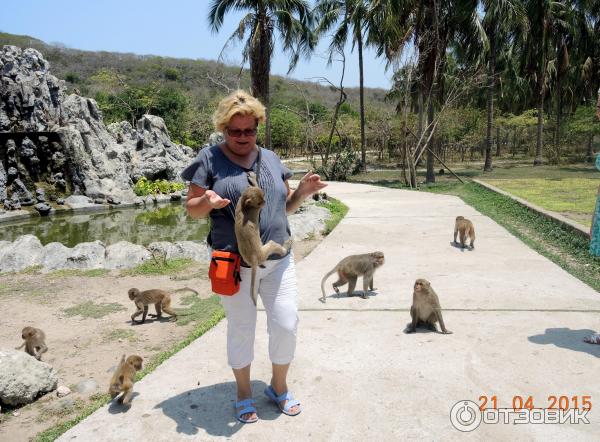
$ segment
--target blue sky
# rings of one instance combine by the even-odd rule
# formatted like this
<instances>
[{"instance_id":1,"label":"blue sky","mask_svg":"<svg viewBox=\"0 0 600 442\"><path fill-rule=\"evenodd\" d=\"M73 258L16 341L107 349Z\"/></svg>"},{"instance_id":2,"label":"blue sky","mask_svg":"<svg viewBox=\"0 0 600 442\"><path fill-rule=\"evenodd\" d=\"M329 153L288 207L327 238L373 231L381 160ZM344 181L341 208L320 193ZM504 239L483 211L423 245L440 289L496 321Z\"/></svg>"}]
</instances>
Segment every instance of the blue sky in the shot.
<instances>
[{"instance_id":1,"label":"blue sky","mask_svg":"<svg viewBox=\"0 0 600 442\"><path fill-rule=\"evenodd\" d=\"M101 50L200 59L216 60L225 42L235 28L243 14L235 14L227 16L222 30L217 34L210 32L207 19L210 0L119 0L0 0L2 4L0 11L0 31L18 34L26 34L49 43L60 43L72 48L87 50ZM335 63L330 67L326 66L326 51L328 42L324 40L310 60L301 60L290 76L297 79L306 80L312 77L325 76L337 85L341 72L340 64ZM365 86L389 89L390 85L391 71L385 72L385 62L375 57L373 50L367 49L364 53ZM350 44L346 52L346 72L344 84L348 87L358 86L359 82L357 52L350 53ZM272 74L285 75L288 68L288 57L282 53L279 45L272 63ZM225 59L229 64L238 64L241 60L241 44L227 52Z\"/></svg>"}]
</instances>

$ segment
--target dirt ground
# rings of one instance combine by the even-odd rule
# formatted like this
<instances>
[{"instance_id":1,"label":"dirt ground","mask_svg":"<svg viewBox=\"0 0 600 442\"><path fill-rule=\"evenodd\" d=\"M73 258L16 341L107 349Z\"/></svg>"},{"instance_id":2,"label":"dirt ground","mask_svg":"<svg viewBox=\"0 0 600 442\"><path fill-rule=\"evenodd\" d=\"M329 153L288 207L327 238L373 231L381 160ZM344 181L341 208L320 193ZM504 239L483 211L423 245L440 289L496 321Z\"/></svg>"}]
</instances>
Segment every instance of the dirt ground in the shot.
<instances>
[{"instance_id":1,"label":"dirt ground","mask_svg":"<svg viewBox=\"0 0 600 442\"><path fill-rule=\"evenodd\" d=\"M183 272L169 276L124 276L117 270L101 276L91 276L31 273L0 275L0 348L14 348L21 344L20 331L25 325L34 325L45 330L49 349L42 359L58 370L59 384L69 387L73 393L63 398L58 398L55 391L47 394L29 405L14 409L3 408L0 417L0 439L12 442L29 441L38 433L60 422L64 422L75 416L96 397L107 390L111 374L123 354L139 354L147 361L185 339L197 324L193 321L183 326L181 322L148 320L142 325L131 325L130 316L136 309L126 295L130 287L172 289L188 286L198 291L202 300L212 296L206 274L206 267L195 263ZM300 261L315 248L321 239L294 242L295 261ZM76 384L92 378L97 384L97 388L87 393L80 393L75 390ZM181 302L188 294L174 294L174 308L185 307Z\"/></svg>"}]
</instances>

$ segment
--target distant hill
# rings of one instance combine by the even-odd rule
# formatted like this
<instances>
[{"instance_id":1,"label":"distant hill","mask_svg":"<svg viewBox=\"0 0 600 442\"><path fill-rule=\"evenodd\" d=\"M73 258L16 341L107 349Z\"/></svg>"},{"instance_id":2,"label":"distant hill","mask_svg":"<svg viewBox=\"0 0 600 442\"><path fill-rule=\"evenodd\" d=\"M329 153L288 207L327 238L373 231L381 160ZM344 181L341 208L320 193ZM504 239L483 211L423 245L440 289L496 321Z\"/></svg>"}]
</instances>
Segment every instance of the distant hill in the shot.
<instances>
[{"instance_id":1,"label":"distant hill","mask_svg":"<svg viewBox=\"0 0 600 442\"><path fill-rule=\"evenodd\" d=\"M171 119L162 115L171 131L179 141L196 144L207 136L206 132L210 130L210 115L216 101L227 92L222 83L233 89L237 86L238 68L207 60L197 60L101 51L86 51L68 48L58 44L49 44L33 37L0 32L0 45L14 45L22 48L31 47L39 50L51 64L52 74L67 81L69 91L96 98L104 112L106 122L123 119L123 110L118 108L119 103L132 98L133 91L151 103L148 108L158 114L176 109L183 112L179 102L181 96L186 98L186 119L174 113ZM272 104L290 108L302 112L306 107L305 98L314 106L331 110L339 95L329 87L316 83L301 81L273 75L271 79L271 94ZM365 103L375 108L393 110L394 105L384 100L387 91L382 89L365 88ZM358 88L347 88L348 101L353 111L358 111ZM239 86L249 90L249 72L245 69L241 76ZM106 79L106 72L115 73L119 79L112 78L112 83ZM150 89L163 95L149 98L143 94L151 94ZM130 94L116 97L116 90ZM339 83L339 78L329 78L335 84ZM192 128L202 126L199 133ZM202 121L198 121L197 114L202 114ZM116 88L114 81L119 81ZM157 105L158 100L163 104Z\"/></svg>"}]
</instances>

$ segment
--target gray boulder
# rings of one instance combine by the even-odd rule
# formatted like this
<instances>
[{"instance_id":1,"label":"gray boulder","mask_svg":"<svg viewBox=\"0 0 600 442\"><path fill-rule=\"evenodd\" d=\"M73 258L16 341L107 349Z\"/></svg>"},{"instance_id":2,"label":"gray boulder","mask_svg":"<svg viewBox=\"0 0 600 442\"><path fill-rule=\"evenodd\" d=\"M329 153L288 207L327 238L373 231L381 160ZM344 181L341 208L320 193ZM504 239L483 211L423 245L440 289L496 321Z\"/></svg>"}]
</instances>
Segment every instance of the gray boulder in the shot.
<instances>
[{"instance_id":1,"label":"gray boulder","mask_svg":"<svg viewBox=\"0 0 600 442\"><path fill-rule=\"evenodd\" d=\"M35 202L33 197L21 180L17 178L13 181L12 186L13 191L12 196L13 201L18 201L22 205L33 205Z\"/></svg>"},{"instance_id":2,"label":"gray boulder","mask_svg":"<svg viewBox=\"0 0 600 442\"><path fill-rule=\"evenodd\" d=\"M112 269L119 269L135 267L147 260L152 259L152 255L145 247L125 241L120 241L120 242L107 246L106 249L105 268Z\"/></svg>"},{"instance_id":3,"label":"gray boulder","mask_svg":"<svg viewBox=\"0 0 600 442\"><path fill-rule=\"evenodd\" d=\"M137 121L136 136L131 133L130 138L137 138L136 147L131 153L133 169L132 174L133 179L137 181L142 176L152 180L162 178L172 181L181 181L179 174L184 167L192 160L195 155L193 149L172 142L163 119L152 115L145 115Z\"/></svg>"},{"instance_id":4,"label":"gray boulder","mask_svg":"<svg viewBox=\"0 0 600 442\"><path fill-rule=\"evenodd\" d=\"M90 207L94 206L93 200L87 196L81 195L72 195L64 199L63 203L67 205L73 209L78 209Z\"/></svg>"},{"instance_id":5,"label":"gray boulder","mask_svg":"<svg viewBox=\"0 0 600 442\"><path fill-rule=\"evenodd\" d=\"M301 206L302 210L294 214L288 216L288 220L293 240L297 241L305 239L315 232L321 232L325 227L325 221L331 217L331 213L326 208L318 206L314 204L309 203Z\"/></svg>"},{"instance_id":6,"label":"gray boulder","mask_svg":"<svg viewBox=\"0 0 600 442\"><path fill-rule=\"evenodd\" d=\"M4 201L7 197L6 187L7 185L7 175L2 161L0 161L0 201Z\"/></svg>"},{"instance_id":7,"label":"gray boulder","mask_svg":"<svg viewBox=\"0 0 600 442\"><path fill-rule=\"evenodd\" d=\"M52 207L48 204L44 202L40 202L40 203L35 204L34 208L36 209L41 216L46 216L52 211Z\"/></svg>"},{"instance_id":8,"label":"gray boulder","mask_svg":"<svg viewBox=\"0 0 600 442\"><path fill-rule=\"evenodd\" d=\"M148 245L148 250L155 253L158 256L164 256L168 259L188 258L200 262L208 262L207 249L205 244L198 243L191 241L182 241L173 243L164 241L162 242L154 242Z\"/></svg>"},{"instance_id":9,"label":"gray boulder","mask_svg":"<svg viewBox=\"0 0 600 442\"><path fill-rule=\"evenodd\" d=\"M36 397L42 394L52 391L57 387L58 379L58 374L49 364L37 360L25 352L14 350L0 350L0 402L14 406L21 405L33 402Z\"/></svg>"},{"instance_id":10,"label":"gray boulder","mask_svg":"<svg viewBox=\"0 0 600 442\"><path fill-rule=\"evenodd\" d=\"M208 143L211 145L222 143L224 141L224 137L222 133L220 132L213 132L209 137Z\"/></svg>"},{"instance_id":11,"label":"gray boulder","mask_svg":"<svg viewBox=\"0 0 600 442\"><path fill-rule=\"evenodd\" d=\"M13 242L1 248L0 249L0 273L5 272L17 272L29 267L41 264L44 251L44 248L38 238L33 235L25 235L19 237Z\"/></svg>"},{"instance_id":12,"label":"gray boulder","mask_svg":"<svg viewBox=\"0 0 600 442\"><path fill-rule=\"evenodd\" d=\"M77 269L82 270L104 268L105 262L105 248L103 243L98 241L77 244L74 248L69 248L60 243L54 242L46 245L41 262L44 272L62 269Z\"/></svg>"},{"instance_id":13,"label":"gray boulder","mask_svg":"<svg viewBox=\"0 0 600 442\"><path fill-rule=\"evenodd\" d=\"M207 252L207 248L205 243L200 243L192 241L179 241L174 243L179 251L181 258L188 258L200 262L208 262L209 258Z\"/></svg>"}]
</instances>

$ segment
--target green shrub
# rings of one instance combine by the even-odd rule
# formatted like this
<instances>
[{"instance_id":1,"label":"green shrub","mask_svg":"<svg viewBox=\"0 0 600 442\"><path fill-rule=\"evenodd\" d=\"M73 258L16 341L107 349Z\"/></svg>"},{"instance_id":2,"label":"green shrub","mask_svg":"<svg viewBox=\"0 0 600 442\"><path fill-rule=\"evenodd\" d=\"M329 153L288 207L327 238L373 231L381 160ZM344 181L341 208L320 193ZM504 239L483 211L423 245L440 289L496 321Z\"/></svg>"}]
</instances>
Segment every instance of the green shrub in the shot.
<instances>
[{"instance_id":1,"label":"green shrub","mask_svg":"<svg viewBox=\"0 0 600 442\"><path fill-rule=\"evenodd\" d=\"M166 180L162 179L151 181L144 177L141 177L135 184L133 189L136 195L140 196L153 195L160 193L163 194L169 194L173 192L183 190L186 186L182 183L174 182L170 182Z\"/></svg>"}]
</instances>

